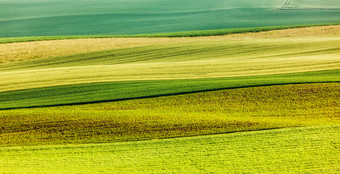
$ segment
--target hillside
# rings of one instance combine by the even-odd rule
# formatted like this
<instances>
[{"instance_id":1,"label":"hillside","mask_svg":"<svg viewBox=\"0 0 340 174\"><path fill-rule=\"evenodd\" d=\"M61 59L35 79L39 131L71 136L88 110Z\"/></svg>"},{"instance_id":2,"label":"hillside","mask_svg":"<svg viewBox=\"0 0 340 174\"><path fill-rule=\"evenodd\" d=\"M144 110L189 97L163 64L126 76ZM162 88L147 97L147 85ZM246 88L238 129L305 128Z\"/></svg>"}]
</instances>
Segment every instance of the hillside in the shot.
<instances>
[{"instance_id":1,"label":"hillside","mask_svg":"<svg viewBox=\"0 0 340 174\"><path fill-rule=\"evenodd\" d=\"M208 0L162 0L158 1L150 0L139 0L119 1L103 0L99 1L91 0L51 0L47 1L41 0L2 0L0 3L0 37L45 36L74 35L117 35L174 32L198 30L207 30L233 28L245 28L271 26L311 24L330 23L339 23L339 10L318 10L313 12L306 10L294 10L286 11L277 9L283 5L285 0ZM339 1L331 0L313 0L313 4L302 0L294 0L292 6L305 7L306 4L316 6L339 8L340 4Z\"/></svg>"}]
</instances>

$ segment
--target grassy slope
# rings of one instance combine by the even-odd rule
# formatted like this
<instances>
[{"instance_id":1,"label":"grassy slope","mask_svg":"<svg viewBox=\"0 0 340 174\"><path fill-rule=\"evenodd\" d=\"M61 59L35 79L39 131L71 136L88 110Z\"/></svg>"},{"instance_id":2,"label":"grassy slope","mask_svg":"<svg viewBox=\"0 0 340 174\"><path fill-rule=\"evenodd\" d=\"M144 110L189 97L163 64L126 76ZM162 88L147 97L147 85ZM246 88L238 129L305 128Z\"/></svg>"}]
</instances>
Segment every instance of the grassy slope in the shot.
<instances>
[{"instance_id":1,"label":"grassy slope","mask_svg":"<svg viewBox=\"0 0 340 174\"><path fill-rule=\"evenodd\" d=\"M103 143L121 141L127 141L199 135L230 132L256 130L300 126L323 125L339 125L340 95L340 83L322 83L320 84L301 84L233 89L163 97L84 105L27 109L0 111L0 119L2 123L0 127L0 146L36 145L45 144L54 144Z\"/></svg>"},{"instance_id":2,"label":"grassy slope","mask_svg":"<svg viewBox=\"0 0 340 174\"><path fill-rule=\"evenodd\" d=\"M118 1L103 0L99 2L94 0L78 1L74 0L64 1L55 0L45 1L35 1L31 0L21 1L12 1L6 0L0 2L0 37L41 36L78 35L116 35L148 33L162 33L186 31L201 30L209 30L231 28L247 28L269 26L296 25L328 23L339 23L339 11L335 10L317 10L312 11L306 10L285 11L276 9L282 5L283 0L261 0L257 1L249 0L212 0L208 1L204 0L195 0L194 4L191 0L164 0L160 1L148 0L142 1L138 0ZM321 5L329 2L334 7L340 7L340 2L331 0L320 0L313 5Z\"/></svg>"},{"instance_id":3,"label":"grassy slope","mask_svg":"<svg viewBox=\"0 0 340 174\"><path fill-rule=\"evenodd\" d=\"M340 170L339 165L339 158L340 130L339 126L331 127L298 128L219 135L163 140L95 145L77 145L26 147L4 148L0 148L0 172L5 173L114 173L204 173L209 172L224 173L227 171L229 173L336 173Z\"/></svg>"}]
</instances>

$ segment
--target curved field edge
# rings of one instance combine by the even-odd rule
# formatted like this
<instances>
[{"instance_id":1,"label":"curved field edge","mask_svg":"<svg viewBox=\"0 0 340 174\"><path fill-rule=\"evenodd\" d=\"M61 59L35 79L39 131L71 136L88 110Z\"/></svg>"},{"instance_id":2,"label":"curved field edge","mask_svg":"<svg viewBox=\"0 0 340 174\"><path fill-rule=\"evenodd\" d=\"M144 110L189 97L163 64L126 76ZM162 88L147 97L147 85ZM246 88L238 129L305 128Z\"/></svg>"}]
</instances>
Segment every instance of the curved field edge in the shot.
<instances>
[{"instance_id":1,"label":"curved field edge","mask_svg":"<svg viewBox=\"0 0 340 174\"><path fill-rule=\"evenodd\" d=\"M142 81L94 83L40 88L5 92L0 93L0 109L10 109L35 107L52 106L93 103L141 98L181 94L206 91L224 89L259 86L298 83L334 82L340 82L339 70L330 70L328 71L322 71L298 73L271 75L250 76L246 77L217 78L205 79L164 80Z\"/></svg>"},{"instance_id":2,"label":"curved field edge","mask_svg":"<svg viewBox=\"0 0 340 174\"><path fill-rule=\"evenodd\" d=\"M103 173L107 172L112 173L200 173L204 172L229 173L317 173L336 173L340 170L338 157L339 153L338 147L340 143L340 126L328 126L324 127L316 127L296 128L239 133L195 137L134 142L106 144L73 145L51 146L0 148L0 171L11 173Z\"/></svg>"},{"instance_id":3,"label":"curved field edge","mask_svg":"<svg viewBox=\"0 0 340 174\"><path fill-rule=\"evenodd\" d=\"M317 26L321 26L340 25L340 23L329 23L327 24L315 24L297 25L275 26L262 27L244 28L229 29L209 30L186 31L182 32L162 33L147 34L125 35L90 35L68 36L44 36L24 37L4 38L0 38L0 44L20 42L45 41L50 40L54 40L77 39L100 38L141 38L164 37L190 37L211 36L224 35L231 34L240 33L259 32L275 30L289 29L294 28L301 28Z\"/></svg>"},{"instance_id":4,"label":"curved field edge","mask_svg":"<svg viewBox=\"0 0 340 174\"><path fill-rule=\"evenodd\" d=\"M340 124L339 114L340 104L339 88L340 83L317 83L315 84L301 84L281 85L222 90L189 94L122 101L82 105L51 107L9 110L0 111L0 146L18 146L22 145L100 143L154 139L224 133L228 132L251 131L289 127Z\"/></svg>"}]
</instances>

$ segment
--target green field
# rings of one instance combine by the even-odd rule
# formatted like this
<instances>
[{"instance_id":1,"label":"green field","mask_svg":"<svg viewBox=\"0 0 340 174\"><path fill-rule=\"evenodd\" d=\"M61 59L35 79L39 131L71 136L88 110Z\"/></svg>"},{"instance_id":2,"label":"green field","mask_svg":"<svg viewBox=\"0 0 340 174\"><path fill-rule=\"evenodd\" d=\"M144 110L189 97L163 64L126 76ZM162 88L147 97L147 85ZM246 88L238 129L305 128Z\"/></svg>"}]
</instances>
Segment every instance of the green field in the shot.
<instances>
[{"instance_id":1,"label":"green field","mask_svg":"<svg viewBox=\"0 0 340 174\"><path fill-rule=\"evenodd\" d=\"M277 0L214 0L210 1L202 0L193 1L185 0L124 0L103 0L99 2L92 0L71 1L61 0L0 0L0 173L309 173L340 173L339 161L340 129L340 41L339 11L340 3L336 0L295 0L291 1Z\"/></svg>"},{"instance_id":2,"label":"green field","mask_svg":"<svg viewBox=\"0 0 340 174\"><path fill-rule=\"evenodd\" d=\"M340 5L339 1L335 0L327 0L319 1L294 0L290 7L297 7L300 9L292 10L277 10L284 4L285 0L208 0L161 0L157 1L151 0L130 0L126 1L110 0L103 0L99 1L91 0L27 0L23 1L19 0L2 0L0 3L0 37L46 36L75 35L118 35L135 34L158 33L178 32L185 31L245 28L290 25L316 24L325 23L339 23ZM313 7L324 8L334 7L335 10L322 10L304 9Z\"/></svg>"}]
</instances>

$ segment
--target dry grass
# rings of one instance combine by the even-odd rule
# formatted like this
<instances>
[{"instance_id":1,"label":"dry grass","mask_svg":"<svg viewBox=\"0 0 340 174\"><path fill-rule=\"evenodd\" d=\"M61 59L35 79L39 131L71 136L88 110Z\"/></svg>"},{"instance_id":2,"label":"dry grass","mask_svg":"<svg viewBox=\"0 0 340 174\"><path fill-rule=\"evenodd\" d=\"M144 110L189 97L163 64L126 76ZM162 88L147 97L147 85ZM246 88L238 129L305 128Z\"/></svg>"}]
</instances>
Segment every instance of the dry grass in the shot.
<instances>
[{"instance_id":1,"label":"dry grass","mask_svg":"<svg viewBox=\"0 0 340 174\"><path fill-rule=\"evenodd\" d=\"M27 42L4 44L0 44L0 63L4 63L9 62L43 58L73 54L99 51L113 49L118 49L132 47L144 46L177 42L182 42L186 40L181 38L99 38L97 39L81 39L59 40L45 41Z\"/></svg>"},{"instance_id":2,"label":"dry grass","mask_svg":"<svg viewBox=\"0 0 340 174\"><path fill-rule=\"evenodd\" d=\"M84 53L107 50L133 47L146 46L161 44L171 44L198 41L209 41L232 40L262 39L293 37L327 36L332 35L340 36L340 25L336 25L334 26L324 26L278 30L269 31L265 32L253 33L233 34L221 36L198 37L168 38L109 38L87 39L76 39L64 40L44 41L28 42L18 43L0 44L0 63L4 63L18 61L51 57L68 55L73 54Z\"/></svg>"},{"instance_id":3,"label":"dry grass","mask_svg":"<svg viewBox=\"0 0 340 174\"><path fill-rule=\"evenodd\" d=\"M217 38L236 39L245 39L266 38L270 39L289 37L305 37L326 36L340 36L340 25L333 25L329 26L320 26L301 28L296 28L280 30L274 30L262 32L254 33L256 32L250 33L246 33L234 34L222 36L216 36Z\"/></svg>"}]
</instances>

